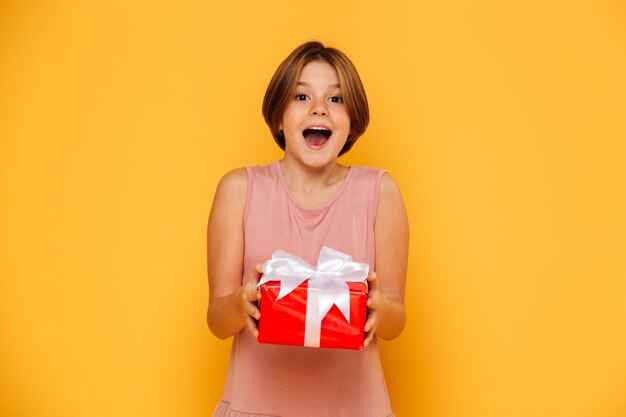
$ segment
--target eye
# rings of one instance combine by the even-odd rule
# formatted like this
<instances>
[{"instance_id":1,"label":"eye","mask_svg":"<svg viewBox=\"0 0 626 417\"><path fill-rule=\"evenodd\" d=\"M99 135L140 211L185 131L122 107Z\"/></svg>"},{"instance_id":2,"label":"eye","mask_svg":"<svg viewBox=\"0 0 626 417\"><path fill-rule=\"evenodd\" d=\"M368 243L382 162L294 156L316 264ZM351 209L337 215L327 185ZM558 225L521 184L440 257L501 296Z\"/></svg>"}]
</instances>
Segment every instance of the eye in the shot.
<instances>
[{"instance_id":1,"label":"eye","mask_svg":"<svg viewBox=\"0 0 626 417\"><path fill-rule=\"evenodd\" d=\"M333 96L328 99L333 103L343 103L343 98L339 96Z\"/></svg>"},{"instance_id":2,"label":"eye","mask_svg":"<svg viewBox=\"0 0 626 417\"><path fill-rule=\"evenodd\" d=\"M300 94L296 94L295 99L295 100L300 101L306 101L308 98L309 97L302 93L298 93Z\"/></svg>"}]
</instances>

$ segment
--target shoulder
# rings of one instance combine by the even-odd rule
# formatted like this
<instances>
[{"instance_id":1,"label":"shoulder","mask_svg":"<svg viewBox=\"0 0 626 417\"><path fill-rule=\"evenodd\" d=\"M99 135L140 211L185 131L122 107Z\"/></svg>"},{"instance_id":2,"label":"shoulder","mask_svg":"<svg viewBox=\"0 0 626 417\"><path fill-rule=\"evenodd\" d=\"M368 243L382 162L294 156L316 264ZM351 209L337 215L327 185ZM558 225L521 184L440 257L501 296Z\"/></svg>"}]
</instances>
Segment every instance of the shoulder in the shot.
<instances>
[{"instance_id":1,"label":"shoulder","mask_svg":"<svg viewBox=\"0 0 626 417\"><path fill-rule=\"evenodd\" d=\"M383 216L388 215L396 216L405 212L404 204L400 188L395 179L389 174L384 172L380 180L379 201L378 210Z\"/></svg>"},{"instance_id":2,"label":"shoulder","mask_svg":"<svg viewBox=\"0 0 626 417\"><path fill-rule=\"evenodd\" d=\"M395 179L384 169L365 166L354 166L351 168L356 170L356 176L363 178L368 178L372 181L376 182L381 194L400 194L400 189Z\"/></svg>"},{"instance_id":3,"label":"shoulder","mask_svg":"<svg viewBox=\"0 0 626 417\"><path fill-rule=\"evenodd\" d=\"M240 167L242 168L237 168L232 170L228 172L222 177L220 181L220 185L231 187L246 187L248 180L248 174L246 168Z\"/></svg>"},{"instance_id":4,"label":"shoulder","mask_svg":"<svg viewBox=\"0 0 626 417\"><path fill-rule=\"evenodd\" d=\"M378 185L381 183L381 178L387 171L384 169L372 167L355 165L350 167L351 169L351 174L355 181L369 187L373 187L374 189L378 189Z\"/></svg>"},{"instance_id":5,"label":"shoulder","mask_svg":"<svg viewBox=\"0 0 626 417\"><path fill-rule=\"evenodd\" d=\"M383 172L380 181L380 191L381 197L388 196L401 196L400 188L398 184L394 178L387 172Z\"/></svg>"},{"instance_id":6,"label":"shoulder","mask_svg":"<svg viewBox=\"0 0 626 417\"><path fill-rule=\"evenodd\" d=\"M228 172L222 177L217 187L215 198L216 202L223 202L233 204L244 202L248 186L248 174L246 168L239 168Z\"/></svg>"},{"instance_id":7,"label":"shoulder","mask_svg":"<svg viewBox=\"0 0 626 417\"><path fill-rule=\"evenodd\" d=\"M227 190L233 192L239 192L247 190L248 180L248 174L246 168L237 168L226 173L221 179L218 185L218 189L222 189Z\"/></svg>"}]
</instances>

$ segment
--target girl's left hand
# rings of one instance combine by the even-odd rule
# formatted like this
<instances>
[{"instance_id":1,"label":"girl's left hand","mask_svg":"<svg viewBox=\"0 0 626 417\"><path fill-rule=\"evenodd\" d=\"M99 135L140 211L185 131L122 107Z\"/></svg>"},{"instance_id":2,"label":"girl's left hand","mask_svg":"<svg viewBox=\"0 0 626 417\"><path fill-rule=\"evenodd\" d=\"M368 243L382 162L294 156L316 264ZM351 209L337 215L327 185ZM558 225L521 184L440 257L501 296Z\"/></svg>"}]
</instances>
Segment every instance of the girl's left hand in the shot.
<instances>
[{"instance_id":1,"label":"girl's left hand","mask_svg":"<svg viewBox=\"0 0 626 417\"><path fill-rule=\"evenodd\" d=\"M379 286L379 282L376 272L370 271L367 278L368 284L368 296L367 305L368 309L367 318L364 328L365 334L364 347L368 346L371 342L373 338L377 328L385 314L386 307L389 300L385 295L380 292Z\"/></svg>"}]
</instances>

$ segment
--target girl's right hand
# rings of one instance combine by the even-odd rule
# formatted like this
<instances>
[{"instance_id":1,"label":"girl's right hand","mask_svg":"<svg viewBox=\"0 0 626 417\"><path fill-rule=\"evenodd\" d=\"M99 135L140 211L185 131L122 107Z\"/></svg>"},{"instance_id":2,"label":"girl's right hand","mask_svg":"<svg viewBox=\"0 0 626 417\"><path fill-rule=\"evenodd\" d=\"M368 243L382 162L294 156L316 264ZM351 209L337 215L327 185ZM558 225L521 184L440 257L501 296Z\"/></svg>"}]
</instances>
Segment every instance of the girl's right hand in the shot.
<instances>
[{"instance_id":1,"label":"girl's right hand","mask_svg":"<svg viewBox=\"0 0 626 417\"><path fill-rule=\"evenodd\" d=\"M257 286L257 285L262 274L262 264L257 264L253 270L250 273L247 280L245 281L240 290L242 308L246 317L247 326L249 330L255 338L258 338L258 331L256 322L260 317L260 312L257 306L257 302L261 298L261 294Z\"/></svg>"}]
</instances>

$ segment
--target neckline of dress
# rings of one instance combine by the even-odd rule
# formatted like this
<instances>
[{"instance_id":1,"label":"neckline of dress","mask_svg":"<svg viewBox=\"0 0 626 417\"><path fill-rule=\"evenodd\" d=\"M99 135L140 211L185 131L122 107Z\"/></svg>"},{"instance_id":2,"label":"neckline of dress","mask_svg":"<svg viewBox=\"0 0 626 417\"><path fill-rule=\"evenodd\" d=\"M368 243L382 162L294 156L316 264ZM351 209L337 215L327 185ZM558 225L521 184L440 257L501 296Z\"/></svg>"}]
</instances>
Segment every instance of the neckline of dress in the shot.
<instances>
[{"instance_id":1,"label":"neckline of dress","mask_svg":"<svg viewBox=\"0 0 626 417\"><path fill-rule=\"evenodd\" d=\"M340 196L343 192L352 176L354 170L352 166L348 166L348 174L344 177L343 182L339 188L328 201L320 206L314 207L307 207L302 205L295 197L289 187L284 176L280 163L280 160L274 162L274 166L281 183L285 190L286 194L291 202L300 210L311 213L314 212L319 212L324 210L331 206Z\"/></svg>"}]
</instances>

